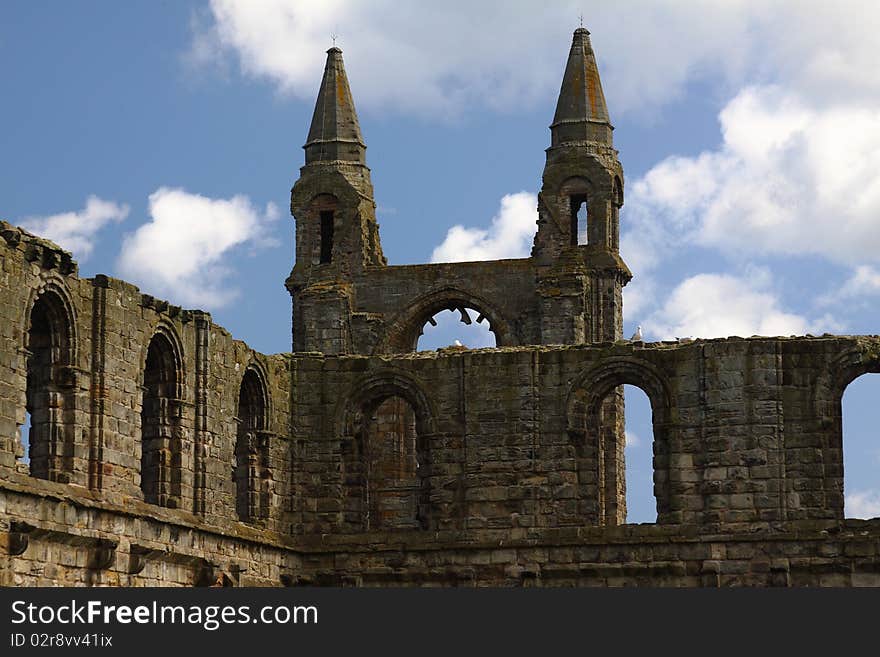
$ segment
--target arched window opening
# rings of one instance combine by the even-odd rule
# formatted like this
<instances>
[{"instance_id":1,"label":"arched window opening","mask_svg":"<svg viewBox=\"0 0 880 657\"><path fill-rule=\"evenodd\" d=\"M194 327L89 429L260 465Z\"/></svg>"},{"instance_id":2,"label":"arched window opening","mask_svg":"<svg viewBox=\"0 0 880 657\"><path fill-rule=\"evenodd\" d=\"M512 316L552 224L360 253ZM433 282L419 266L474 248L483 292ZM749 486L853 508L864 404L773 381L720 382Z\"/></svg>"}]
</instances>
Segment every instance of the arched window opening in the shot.
<instances>
[{"instance_id":1,"label":"arched window opening","mask_svg":"<svg viewBox=\"0 0 880 657\"><path fill-rule=\"evenodd\" d=\"M144 374L143 397L141 416L142 451L141 456L141 488L146 502L175 509L180 506L182 463L182 440L180 424L180 413L181 405L178 397L179 375L177 358L173 346L165 335L158 333L151 339L148 349Z\"/></svg>"},{"instance_id":2,"label":"arched window opening","mask_svg":"<svg viewBox=\"0 0 880 657\"><path fill-rule=\"evenodd\" d=\"M415 411L408 401L398 395L392 395L372 404L365 410L363 432L361 438L363 467L366 486L364 508L365 520L364 525L367 530L417 528L425 526L425 492L424 487L425 459L420 446Z\"/></svg>"},{"instance_id":3,"label":"arched window opening","mask_svg":"<svg viewBox=\"0 0 880 657\"><path fill-rule=\"evenodd\" d=\"M429 318L422 327L417 340L416 351L426 351L451 346L461 346L472 348L497 347L496 335L488 319L481 313L475 309L463 306L452 305L438 312Z\"/></svg>"},{"instance_id":4,"label":"arched window opening","mask_svg":"<svg viewBox=\"0 0 880 657\"><path fill-rule=\"evenodd\" d=\"M73 382L65 375L70 355L70 329L63 302L56 294L46 292L37 300L31 312L28 331L27 354L26 420L21 432L23 444L27 440L26 455L22 461L27 463L31 476L66 483L70 480L73 456L72 423L66 421L65 415L73 411Z\"/></svg>"},{"instance_id":5,"label":"arched window opening","mask_svg":"<svg viewBox=\"0 0 880 657\"><path fill-rule=\"evenodd\" d=\"M571 245L585 245L589 244L588 227L589 214L588 209L588 200L586 194L576 194L570 196L571 236Z\"/></svg>"},{"instance_id":6,"label":"arched window opening","mask_svg":"<svg viewBox=\"0 0 880 657\"><path fill-rule=\"evenodd\" d=\"M243 377L240 389L237 416L237 435L235 451L235 461L236 513L242 521L253 521L268 518L270 490L269 437L266 431L267 419L267 397L265 387L257 372L252 368L248 368Z\"/></svg>"},{"instance_id":7,"label":"arched window opening","mask_svg":"<svg viewBox=\"0 0 880 657\"><path fill-rule=\"evenodd\" d=\"M845 389L842 400L842 427L844 514L847 518L867 519L880 517L880 443L877 439L878 416L876 412L877 402L880 397L880 374L867 374L857 378Z\"/></svg>"},{"instance_id":8,"label":"arched window opening","mask_svg":"<svg viewBox=\"0 0 880 657\"><path fill-rule=\"evenodd\" d=\"M624 451L625 469L626 523L655 523L657 519L657 506L653 488L653 437L652 414L650 402L646 394L637 386L625 385L624 389L625 405L625 447Z\"/></svg>"},{"instance_id":9,"label":"arched window opening","mask_svg":"<svg viewBox=\"0 0 880 657\"><path fill-rule=\"evenodd\" d=\"M668 510L668 456L664 451L665 439L661 437L664 420L655 415L646 389L640 385L629 385L639 380L628 374L603 380L597 379L573 391L568 410L568 433L574 449L578 496L576 522L610 526L625 524L662 522L663 513Z\"/></svg>"}]
</instances>

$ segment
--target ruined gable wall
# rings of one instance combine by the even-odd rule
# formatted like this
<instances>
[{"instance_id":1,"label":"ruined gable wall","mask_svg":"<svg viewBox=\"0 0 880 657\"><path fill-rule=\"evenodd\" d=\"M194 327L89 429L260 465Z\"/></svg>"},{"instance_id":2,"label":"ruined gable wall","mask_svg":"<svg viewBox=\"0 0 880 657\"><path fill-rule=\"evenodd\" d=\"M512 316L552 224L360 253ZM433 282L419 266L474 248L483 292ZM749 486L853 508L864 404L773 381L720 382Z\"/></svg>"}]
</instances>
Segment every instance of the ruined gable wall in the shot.
<instances>
[{"instance_id":1,"label":"ruined gable wall","mask_svg":"<svg viewBox=\"0 0 880 657\"><path fill-rule=\"evenodd\" d=\"M483 314L495 333L497 346L515 346L549 344L579 344L612 340L620 336L622 329L620 282L610 267L614 262L593 247L576 247L551 266L540 266L532 258L493 261L369 267L352 277L324 278L319 266L313 281L294 294L294 343L296 351L318 351L329 354L405 353L414 350L421 328L433 315L451 306L472 308Z\"/></svg>"},{"instance_id":2,"label":"ruined gable wall","mask_svg":"<svg viewBox=\"0 0 880 657\"><path fill-rule=\"evenodd\" d=\"M356 354L407 352L413 350L420 330L429 317L442 310L447 303L463 303L483 313L495 332L498 346L513 346L540 343L538 319L534 311L536 302L535 271L529 259L484 262L447 263L369 268L354 284L354 311L366 314L362 320L354 322Z\"/></svg>"}]
</instances>

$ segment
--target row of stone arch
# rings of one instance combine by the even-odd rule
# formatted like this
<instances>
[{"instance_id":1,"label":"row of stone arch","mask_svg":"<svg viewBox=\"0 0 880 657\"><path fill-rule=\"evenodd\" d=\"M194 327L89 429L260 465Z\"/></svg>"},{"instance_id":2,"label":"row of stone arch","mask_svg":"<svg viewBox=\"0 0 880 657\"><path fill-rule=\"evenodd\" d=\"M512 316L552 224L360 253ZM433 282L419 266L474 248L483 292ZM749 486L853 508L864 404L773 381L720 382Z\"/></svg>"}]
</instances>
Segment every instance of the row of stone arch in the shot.
<instances>
[{"instance_id":1,"label":"row of stone arch","mask_svg":"<svg viewBox=\"0 0 880 657\"><path fill-rule=\"evenodd\" d=\"M435 527L437 510L431 503L432 444L439 435L436 407L421 385L404 372L389 371L374 374L357 385L338 410L336 432L342 439L343 525L353 531ZM614 392L625 384L635 385L645 391L651 402L653 413L655 452L654 491L657 502L658 522L666 522L671 507L669 497L669 442L671 430L672 403L665 377L651 364L633 359L610 360L583 373L572 382L566 403L567 433L574 448L581 489L579 516L589 524L607 525L625 522L625 506L622 515L617 511L617 477L623 476L623 464L615 461L618 443L622 451L623 435L605 435L602 427L610 422L609 412L614 412ZM594 481L603 482L597 491Z\"/></svg>"},{"instance_id":2,"label":"row of stone arch","mask_svg":"<svg viewBox=\"0 0 880 657\"><path fill-rule=\"evenodd\" d=\"M49 284L43 287L34 297L27 316L23 347L26 360L26 380L25 409L30 418L27 455L22 458L33 477L68 484L74 472L77 430L77 392L76 379L77 359L76 320L72 304L63 286ZM192 454L183 421L186 392L183 347L172 326L160 323L149 341L142 361L140 431L140 488L146 502L169 508L182 507L184 468L191 467ZM266 375L259 363L252 363L245 368L240 384L237 408L234 476L236 493L235 506L239 519L250 521L268 517L270 493L269 424L270 400Z\"/></svg>"},{"instance_id":3,"label":"row of stone arch","mask_svg":"<svg viewBox=\"0 0 880 657\"><path fill-rule=\"evenodd\" d=\"M375 374L349 397L340 415L337 435L352 439L343 441L343 465L346 481L344 512L352 524L367 528L432 525L430 491L431 454L430 441L437 431L437 414L422 387L403 372ZM581 517L602 525L622 521L614 502L622 469L615 462L620 435L608 435L593 441L616 408L607 400L614 389L626 383L643 389L652 405L654 437L654 491L660 523L674 520L671 495L675 473L669 466L670 445L674 443L677 421L666 375L648 361L633 357L607 358L572 381L566 405L566 430L576 451L580 481L589 481L598 471L601 482L598 495L582 509ZM64 289L47 283L35 296L27 316L24 346L27 362L26 407L31 416L29 466L32 476L67 483L75 467L77 412L77 326L72 305ZM143 358L140 485L146 501L163 506L180 506L183 501L182 471L191 454L181 422L185 383L183 349L172 327L160 324L148 344ZM268 424L270 401L264 372L254 363L242 373L236 417L237 431L235 454L236 511L245 520L264 518L269 513L271 477ZM880 371L880 358L854 350L843 353L815 382L814 411L832 421L829 434L830 454L840 450L840 400L847 385L863 373ZM392 447L375 445L381 424L395 437ZM840 476L841 500L828 504L842 515L842 480Z\"/></svg>"},{"instance_id":4,"label":"row of stone arch","mask_svg":"<svg viewBox=\"0 0 880 657\"><path fill-rule=\"evenodd\" d=\"M344 489L345 525L356 531L408 527L433 528L430 484L432 451L430 446L438 431L437 413L429 395L418 382L401 372L376 373L354 390L337 415L337 435L342 437L343 472L347 483ZM606 359L572 379L565 405L566 431L575 453L579 486L578 515L582 522L603 526L626 523L625 467L623 462L624 432L615 430L617 416L623 414L621 386L632 385L645 392L652 410L653 486L658 524L682 522L681 500L675 501L674 495L703 496L693 479L681 480L682 470L671 467L671 451L681 448L678 438L679 421L667 374L648 361L633 356ZM856 350L842 355L813 384L813 405L818 415L828 418L828 441L823 459L834 473L842 463L841 397L849 383L867 372L880 372L880 358ZM827 496L825 516L843 518L843 475L821 484ZM402 418L405 407L406 422L391 428L392 439L380 444L383 422L388 428L386 413L395 412ZM377 469L376 453L384 457L383 469ZM389 454L388 445L406 446ZM792 513L824 513L819 508ZM396 489L400 497L394 498L391 491Z\"/></svg>"}]
</instances>

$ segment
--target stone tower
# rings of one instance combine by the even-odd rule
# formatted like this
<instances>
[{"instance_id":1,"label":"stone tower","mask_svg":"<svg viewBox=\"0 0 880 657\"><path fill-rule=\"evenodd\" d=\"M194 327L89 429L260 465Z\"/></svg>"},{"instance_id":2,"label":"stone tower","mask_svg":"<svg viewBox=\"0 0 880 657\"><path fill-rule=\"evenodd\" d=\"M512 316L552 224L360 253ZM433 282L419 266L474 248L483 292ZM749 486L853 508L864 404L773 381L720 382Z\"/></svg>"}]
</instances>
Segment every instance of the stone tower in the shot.
<instances>
[{"instance_id":1,"label":"stone tower","mask_svg":"<svg viewBox=\"0 0 880 657\"><path fill-rule=\"evenodd\" d=\"M385 265L375 215L375 204L369 168L365 164L365 146L340 50L334 46L327 51L327 60L307 140L305 146L305 166L291 192L291 212L296 222L296 262L285 284L293 299L293 351L317 350L327 353L349 353L351 338L347 322L351 312L351 290L348 282L370 265Z\"/></svg>"},{"instance_id":2,"label":"stone tower","mask_svg":"<svg viewBox=\"0 0 880 657\"><path fill-rule=\"evenodd\" d=\"M538 202L539 220L532 252L536 270L536 285L541 304L541 343L546 344L585 344L616 341L622 338L623 311L622 290L632 276L619 254L619 210L623 202L623 170L613 146L613 131L588 30L579 27L574 33L554 116ZM624 395L622 386L617 386L584 420L586 435L595 436L600 445L599 506L602 523L612 525L626 522Z\"/></svg>"},{"instance_id":3,"label":"stone tower","mask_svg":"<svg viewBox=\"0 0 880 657\"><path fill-rule=\"evenodd\" d=\"M580 27L574 34L551 129L551 144L547 151L542 187L538 201L539 219L532 254L538 268L538 287L542 302L541 343L580 344L621 339L622 328L622 288L632 277L619 254L619 210L623 202L623 171L613 144L611 124L588 31Z\"/></svg>"}]
</instances>

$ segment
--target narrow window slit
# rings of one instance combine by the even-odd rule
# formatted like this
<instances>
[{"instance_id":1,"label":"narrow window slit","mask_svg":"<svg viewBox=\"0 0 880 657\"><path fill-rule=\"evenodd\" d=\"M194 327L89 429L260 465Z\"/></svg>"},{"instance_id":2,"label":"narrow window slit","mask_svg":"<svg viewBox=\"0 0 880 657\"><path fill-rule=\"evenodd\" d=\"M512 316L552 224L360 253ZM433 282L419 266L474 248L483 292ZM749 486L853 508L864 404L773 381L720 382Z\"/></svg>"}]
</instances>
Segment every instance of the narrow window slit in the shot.
<instances>
[{"instance_id":1,"label":"narrow window slit","mask_svg":"<svg viewBox=\"0 0 880 657\"><path fill-rule=\"evenodd\" d=\"M571 245L585 245L589 243L588 234L588 200L586 194L570 195L571 241Z\"/></svg>"},{"instance_id":2,"label":"narrow window slit","mask_svg":"<svg viewBox=\"0 0 880 657\"><path fill-rule=\"evenodd\" d=\"M320 264L330 263L332 258L334 231L334 211L320 211L320 228L321 232L320 249Z\"/></svg>"}]
</instances>

